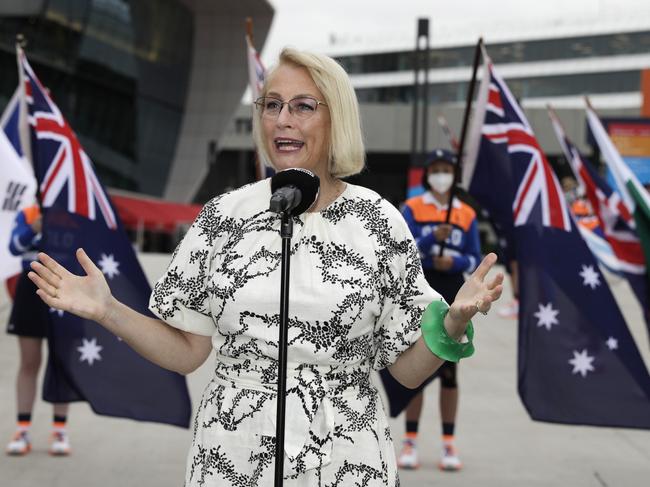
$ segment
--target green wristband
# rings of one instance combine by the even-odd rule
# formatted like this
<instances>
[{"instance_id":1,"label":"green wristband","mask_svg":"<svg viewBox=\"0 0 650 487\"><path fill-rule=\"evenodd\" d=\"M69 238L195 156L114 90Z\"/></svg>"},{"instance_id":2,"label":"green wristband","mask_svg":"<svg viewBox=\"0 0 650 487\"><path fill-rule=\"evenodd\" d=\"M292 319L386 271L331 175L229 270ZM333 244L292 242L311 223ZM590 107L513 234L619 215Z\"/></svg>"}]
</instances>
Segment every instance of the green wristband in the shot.
<instances>
[{"instance_id":1,"label":"green wristband","mask_svg":"<svg viewBox=\"0 0 650 487\"><path fill-rule=\"evenodd\" d=\"M474 352L474 347L472 342L474 334L473 326L470 320L468 323L465 334L467 338L467 342L462 343L455 340L448 335L444 325L444 319L449 310L449 306L442 300L438 300L430 303L423 314L421 321L421 325L422 335L426 345L433 354L446 361L457 362L462 358L470 357Z\"/></svg>"}]
</instances>

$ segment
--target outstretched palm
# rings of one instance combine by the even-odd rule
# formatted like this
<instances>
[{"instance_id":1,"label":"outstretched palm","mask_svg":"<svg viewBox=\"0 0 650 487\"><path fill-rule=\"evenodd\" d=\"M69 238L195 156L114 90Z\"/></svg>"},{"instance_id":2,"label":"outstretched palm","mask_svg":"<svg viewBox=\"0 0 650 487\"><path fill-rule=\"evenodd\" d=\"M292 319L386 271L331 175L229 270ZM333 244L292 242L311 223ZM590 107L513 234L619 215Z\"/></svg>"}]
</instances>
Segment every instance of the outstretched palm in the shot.
<instances>
[{"instance_id":1,"label":"outstretched palm","mask_svg":"<svg viewBox=\"0 0 650 487\"><path fill-rule=\"evenodd\" d=\"M486 282L486 276L497 260L495 253L491 253L486 256L478 267L465 282L456 295L454 302L451 304L449 314L454 321L460 323L465 323L471 319L477 312L486 313L490 308L492 303L500 297L502 290L503 274L499 273L491 280Z\"/></svg>"},{"instance_id":2,"label":"outstretched palm","mask_svg":"<svg viewBox=\"0 0 650 487\"><path fill-rule=\"evenodd\" d=\"M45 253L39 253L38 257L39 261L32 262L31 266L32 270L28 276L39 288L37 293L45 303L54 308L69 312L84 318L100 321L105 317L112 295L103 273L95 265L82 249L78 249L76 253L77 258L85 272L85 276L74 275Z\"/></svg>"}]
</instances>

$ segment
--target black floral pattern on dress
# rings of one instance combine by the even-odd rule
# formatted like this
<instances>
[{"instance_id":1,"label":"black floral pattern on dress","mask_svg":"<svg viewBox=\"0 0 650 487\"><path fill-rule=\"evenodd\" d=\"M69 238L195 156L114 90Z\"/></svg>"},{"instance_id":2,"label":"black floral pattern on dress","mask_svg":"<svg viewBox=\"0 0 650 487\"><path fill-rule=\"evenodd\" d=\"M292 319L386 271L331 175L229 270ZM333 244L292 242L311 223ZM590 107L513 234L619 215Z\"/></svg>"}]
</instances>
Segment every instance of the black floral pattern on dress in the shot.
<instances>
[{"instance_id":1,"label":"black floral pattern on dress","mask_svg":"<svg viewBox=\"0 0 650 487\"><path fill-rule=\"evenodd\" d=\"M285 434L285 486L399 486L391 436L378 393L370 379L370 371L391 365L419 336L419 319L427 304L438 297L424 279L416 246L399 212L374 192L351 184L326 210L294 218L292 250L288 340L287 423ZM205 390L196 415L185 486L272 486L274 475L275 415L281 245L278 216L265 210L271 190L266 180L214 199L206 205L175 252L168 270L155 286L150 303L151 310L168 323L196 334L211 335L216 353L215 376Z\"/></svg>"}]
</instances>

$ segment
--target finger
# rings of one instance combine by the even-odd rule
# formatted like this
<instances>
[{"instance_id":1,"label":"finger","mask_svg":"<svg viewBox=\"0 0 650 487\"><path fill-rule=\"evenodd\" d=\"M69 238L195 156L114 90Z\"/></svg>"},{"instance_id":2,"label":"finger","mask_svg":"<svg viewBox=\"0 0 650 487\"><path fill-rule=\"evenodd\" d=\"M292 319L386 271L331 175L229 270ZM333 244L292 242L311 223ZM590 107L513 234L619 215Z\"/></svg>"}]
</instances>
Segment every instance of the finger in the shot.
<instances>
[{"instance_id":1,"label":"finger","mask_svg":"<svg viewBox=\"0 0 650 487\"><path fill-rule=\"evenodd\" d=\"M83 248L79 248L76 252L77 259L88 276L89 275L94 274L98 269L91 259L86 253Z\"/></svg>"},{"instance_id":2,"label":"finger","mask_svg":"<svg viewBox=\"0 0 650 487\"><path fill-rule=\"evenodd\" d=\"M487 284L487 289L490 290L494 289L497 285L499 285L503 283L504 277L503 273L499 273L488 283Z\"/></svg>"},{"instance_id":3,"label":"finger","mask_svg":"<svg viewBox=\"0 0 650 487\"><path fill-rule=\"evenodd\" d=\"M476 312L479 312L485 315L489 310L491 305L491 301L489 295L485 295L482 299L477 300L475 304Z\"/></svg>"},{"instance_id":4,"label":"finger","mask_svg":"<svg viewBox=\"0 0 650 487\"><path fill-rule=\"evenodd\" d=\"M55 260L44 252L38 252L38 260L53 273L61 277L70 273Z\"/></svg>"},{"instance_id":5,"label":"finger","mask_svg":"<svg viewBox=\"0 0 650 487\"><path fill-rule=\"evenodd\" d=\"M492 301L493 302L498 300L501 296L503 291L503 287L502 285L498 285L492 290L490 294Z\"/></svg>"},{"instance_id":6,"label":"finger","mask_svg":"<svg viewBox=\"0 0 650 487\"><path fill-rule=\"evenodd\" d=\"M487 313L491 307L493 302L494 302L500 298L503 288L501 285L497 285L494 289L485 294L478 302L477 300L477 305L482 313Z\"/></svg>"},{"instance_id":7,"label":"finger","mask_svg":"<svg viewBox=\"0 0 650 487\"><path fill-rule=\"evenodd\" d=\"M55 274L42 264L38 261L34 261L30 263L31 269L39 275L43 279L49 284L57 288L63 278Z\"/></svg>"},{"instance_id":8,"label":"finger","mask_svg":"<svg viewBox=\"0 0 650 487\"><path fill-rule=\"evenodd\" d=\"M55 298L53 298L44 291L41 289L37 289L36 294L41 298L44 303L53 308L56 308Z\"/></svg>"},{"instance_id":9,"label":"finger","mask_svg":"<svg viewBox=\"0 0 650 487\"><path fill-rule=\"evenodd\" d=\"M54 298L57 294L57 290L54 286L50 284L34 272L29 272L28 277L38 288L46 293L50 298Z\"/></svg>"},{"instance_id":10,"label":"finger","mask_svg":"<svg viewBox=\"0 0 650 487\"><path fill-rule=\"evenodd\" d=\"M497 256L493 253L489 253L482 261L475 271L474 270L473 276L483 281L485 277L488 273L497 260Z\"/></svg>"}]
</instances>

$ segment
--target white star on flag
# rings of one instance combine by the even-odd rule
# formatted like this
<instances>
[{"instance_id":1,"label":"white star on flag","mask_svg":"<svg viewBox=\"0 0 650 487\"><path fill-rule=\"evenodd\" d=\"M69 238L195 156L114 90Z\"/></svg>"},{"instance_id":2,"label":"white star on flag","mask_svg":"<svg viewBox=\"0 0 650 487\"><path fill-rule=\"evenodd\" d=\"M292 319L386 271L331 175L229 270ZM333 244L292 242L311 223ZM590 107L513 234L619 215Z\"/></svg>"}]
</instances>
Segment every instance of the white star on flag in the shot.
<instances>
[{"instance_id":1,"label":"white star on flag","mask_svg":"<svg viewBox=\"0 0 650 487\"><path fill-rule=\"evenodd\" d=\"M552 325L558 325L557 315L559 314L559 310L553 309L552 303L549 302L546 306L540 303L538 304L539 310L533 315L538 318L537 326L540 327L544 326L547 330L551 330Z\"/></svg>"},{"instance_id":2,"label":"white star on flag","mask_svg":"<svg viewBox=\"0 0 650 487\"><path fill-rule=\"evenodd\" d=\"M583 349L583 351L579 353L573 350L574 358L568 361L573 367L572 374L580 373L583 378L586 377L587 373L595 370L592 363L596 357L589 356L586 349Z\"/></svg>"},{"instance_id":3,"label":"white star on flag","mask_svg":"<svg viewBox=\"0 0 650 487\"><path fill-rule=\"evenodd\" d=\"M83 342L82 346L76 348L81 353L80 362L87 361L92 367L94 360L100 361L101 357L99 353L103 348L102 346L98 346L96 342L96 338L92 338L92 340L88 340L84 338L82 340Z\"/></svg>"},{"instance_id":4,"label":"white star on flag","mask_svg":"<svg viewBox=\"0 0 650 487\"><path fill-rule=\"evenodd\" d=\"M100 268L105 275L110 279L111 279L115 276L120 274L118 268L120 264L114 258L113 254L107 255L102 253L100 259L97 263Z\"/></svg>"},{"instance_id":5,"label":"white star on flag","mask_svg":"<svg viewBox=\"0 0 650 487\"><path fill-rule=\"evenodd\" d=\"M592 265L582 265L582 270L579 274L583 279L583 285L591 287L592 290L600 285L600 277Z\"/></svg>"},{"instance_id":6,"label":"white star on flag","mask_svg":"<svg viewBox=\"0 0 650 487\"><path fill-rule=\"evenodd\" d=\"M606 342L607 347L611 350L614 350L618 348L618 342L615 338L610 336Z\"/></svg>"},{"instance_id":7,"label":"white star on flag","mask_svg":"<svg viewBox=\"0 0 650 487\"><path fill-rule=\"evenodd\" d=\"M51 307L49 309L50 314L51 313L55 313L60 317L62 317L65 311Z\"/></svg>"}]
</instances>

